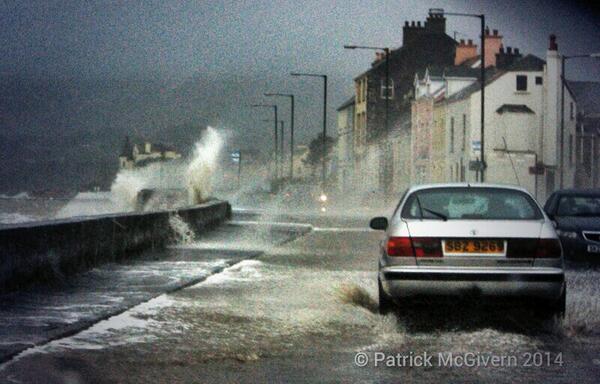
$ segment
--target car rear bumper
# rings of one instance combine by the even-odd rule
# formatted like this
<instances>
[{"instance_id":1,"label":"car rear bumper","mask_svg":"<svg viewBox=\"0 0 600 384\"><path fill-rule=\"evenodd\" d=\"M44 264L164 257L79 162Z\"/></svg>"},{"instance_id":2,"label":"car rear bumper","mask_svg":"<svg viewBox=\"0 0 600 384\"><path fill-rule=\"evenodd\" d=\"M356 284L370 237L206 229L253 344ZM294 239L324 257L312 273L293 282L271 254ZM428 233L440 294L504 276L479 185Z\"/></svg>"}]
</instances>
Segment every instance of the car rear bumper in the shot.
<instances>
[{"instance_id":1,"label":"car rear bumper","mask_svg":"<svg viewBox=\"0 0 600 384\"><path fill-rule=\"evenodd\" d=\"M476 295L502 297L530 297L554 300L560 298L564 285L564 271L560 268L498 268L494 269L462 268L428 268L391 266L381 268L380 277L384 291L392 297L403 298L422 296L471 296Z\"/></svg>"},{"instance_id":2,"label":"car rear bumper","mask_svg":"<svg viewBox=\"0 0 600 384\"><path fill-rule=\"evenodd\" d=\"M584 239L571 239L561 238L560 240L562 245L565 256L565 258L572 260L584 260L595 261L600 260L600 252L590 252L590 246L595 250L600 249L600 243L596 242L588 241Z\"/></svg>"}]
</instances>

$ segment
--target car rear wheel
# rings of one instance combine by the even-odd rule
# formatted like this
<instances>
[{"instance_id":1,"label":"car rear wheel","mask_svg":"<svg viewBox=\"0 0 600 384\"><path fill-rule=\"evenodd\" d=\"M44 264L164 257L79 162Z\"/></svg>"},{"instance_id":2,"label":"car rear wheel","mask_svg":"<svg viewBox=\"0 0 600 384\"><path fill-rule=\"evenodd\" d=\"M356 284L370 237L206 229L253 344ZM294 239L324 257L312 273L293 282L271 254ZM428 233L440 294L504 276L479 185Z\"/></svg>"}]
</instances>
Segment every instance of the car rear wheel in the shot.
<instances>
[{"instance_id":1,"label":"car rear wheel","mask_svg":"<svg viewBox=\"0 0 600 384\"><path fill-rule=\"evenodd\" d=\"M378 310L379 308L379 313L383 315L387 314L393 311L394 307L394 304L390 297L384 292L381 281L378 277L378 289L379 305Z\"/></svg>"},{"instance_id":2,"label":"car rear wheel","mask_svg":"<svg viewBox=\"0 0 600 384\"><path fill-rule=\"evenodd\" d=\"M544 304L539 306L537 313L545 320L551 320L555 319L559 320L564 318L566 310L566 287L565 287L559 299L553 302Z\"/></svg>"}]
</instances>

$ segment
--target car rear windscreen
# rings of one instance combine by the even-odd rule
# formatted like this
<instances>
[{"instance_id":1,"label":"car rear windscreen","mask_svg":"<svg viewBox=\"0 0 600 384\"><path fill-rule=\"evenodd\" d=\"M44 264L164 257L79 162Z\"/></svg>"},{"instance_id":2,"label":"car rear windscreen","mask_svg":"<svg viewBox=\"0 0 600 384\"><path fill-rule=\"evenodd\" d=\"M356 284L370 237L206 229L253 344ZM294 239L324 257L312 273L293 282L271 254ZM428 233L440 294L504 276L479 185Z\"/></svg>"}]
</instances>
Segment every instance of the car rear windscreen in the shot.
<instances>
[{"instance_id":1,"label":"car rear windscreen","mask_svg":"<svg viewBox=\"0 0 600 384\"><path fill-rule=\"evenodd\" d=\"M531 220L542 219L543 215L537 205L529 195L517 190L499 188L461 187L447 187L426 189L413 192L408 198L402 209L402 218L425 219L502 220Z\"/></svg>"},{"instance_id":2,"label":"car rear windscreen","mask_svg":"<svg viewBox=\"0 0 600 384\"><path fill-rule=\"evenodd\" d=\"M600 196L562 196L559 202L556 216L591 216L593 217L600 216Z\"/></svg>"}]
</instances>

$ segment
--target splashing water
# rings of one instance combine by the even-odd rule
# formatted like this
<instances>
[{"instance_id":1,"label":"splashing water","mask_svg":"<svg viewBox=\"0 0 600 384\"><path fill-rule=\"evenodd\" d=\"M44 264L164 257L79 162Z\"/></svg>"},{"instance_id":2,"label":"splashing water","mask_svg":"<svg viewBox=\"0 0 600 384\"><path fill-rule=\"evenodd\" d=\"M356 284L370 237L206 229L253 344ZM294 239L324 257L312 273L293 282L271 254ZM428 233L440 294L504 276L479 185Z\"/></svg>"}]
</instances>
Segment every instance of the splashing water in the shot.
<instances>
[{"instance_id":1,"label":"splashing water","mask_svg":"<svg viewBox=\"0 0 600 384\"><path fill-rule=\"evenodd\" d=\"M217 167L219 155L224 143L223 137L212 127L208 127L201 141L196 143L192 159L188 166L186 175L189 200L188 203L193 204L197 204L201 203L207 199L212 191L213 176Z\"/></svg>"},{"instance_id":2,"label":"splashing water","mask_svg":"<svg viewBox=\"0 0 600 384\"><path fill-rule=\"evenodd\" d=\"M196 235L192 228L190 227L188 223L183 220L177 213L170 215L169 220L169 224L174 236L175 240L178 244L193 244L196 240Z\"/></svg>"},{"instance_id":3,"label":"splashing water","mask_svg":"<svg viewBox=\"0 0 600 384\"><path fill-rule=\"evenodd\" d=\"M353 283L346 283L337 287L336 290L337 295L341 302L345 304L349 304L365 308L366 309L373 313L378 313L378 303L371 296L367 290L363 287Z\"/></svg>"},{"instance_id":4,"label":"splashing water","mask_svg":"<svg viewBox=\"0 0 600 384\"><path fill-rule=\"evenodd\" d=\"M63 218L86 215L93 215L140 210L172 209L190 204L197 204L206 201L210 195L214 177L219 163L218 159L224 143L224 134L209 126L199 141L195 143L193 155L187 161L177 160L166 162L155 162L139 168L120 170L112 184L110 193L82 193L68 203L55 217ZM141 199L140 193L144 190L148 190L147 200Z\"/></svg>"}]
</instances>

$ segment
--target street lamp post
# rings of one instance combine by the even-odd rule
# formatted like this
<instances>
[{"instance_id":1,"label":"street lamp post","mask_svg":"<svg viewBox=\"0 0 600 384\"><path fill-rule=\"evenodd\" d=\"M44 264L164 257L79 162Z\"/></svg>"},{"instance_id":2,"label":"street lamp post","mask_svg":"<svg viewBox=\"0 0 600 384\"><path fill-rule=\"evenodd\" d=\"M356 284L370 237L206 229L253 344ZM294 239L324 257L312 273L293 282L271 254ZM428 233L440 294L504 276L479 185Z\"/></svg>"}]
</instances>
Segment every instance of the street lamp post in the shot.
<instances>
[{"instance_id":1,"label":"street lamp post","mask_svg":"<svg viewBox=\"0 0 600 384\"><path fill-rule=\"evenodd\" d=\"M324 93L323 100L323 116L322 151L322 166L321 185L322 191L323 193L325 188L326 170L326 160L325 162L326 154L325 152L326 148L326 142L327 120L327 75L322 74L308 73L291 73L292 76L318 77L322 78L324 87L323 89Z\"/></svg>"},{"instance_id":2,"label":"street lamp post","mask_svg":"<svg viewBox=\"0 0 600 384\"><path fill-rule=\"evenodd\" d=\"M485 182L485 174L486 164L484 155L485 147L484 135L485 121L485 14L456 13L454 12L445 12L441 9L441 14L451 16L470 17L479 18L481 22L481 62L480 66L481 100L481 110L480 143L481 160L479 163L478 168L479 182ZM430 13L436 10L430 9Z\"/></svg>"},{"instance_id":3,"label":"street lamp post","mask_svg":"<svg viewBox=\"0 0 600 384\"><path fill-rule=\"evenodd\" d=\"M295 100L294 94L276 93L265 93L265 96L272 96L289 97L291 101L290 129L290 169L289 173L290 183L293 179L293 171L294 165L293 161L294 151L294 126L295 120L294 118Z\"/></svg>"},{"instance_id":4,"label":"street lamp post","mask_svg":"<svg viewBox=\"0 0 600 384\"><path fill-rule=\"evenodd\" d=\"M274 114L274 145L275 153L274 176L274 180L276 181L278 177L277 159L278 157L278 129L277 125L278 117L278 112L277 105L273 104L253 104L252 107L262 107L273 108Z\"/></svg>"},{"instance_id":5,"label":"street lamp post","mask_svg":"<svg viewBox=\"0 0 600 384\"><path fill-rule=\"evenodd\" d=\"M560 157L559 155L560 163L560 189L564 188L564 125L564 121L565 97L564 99L566 77L565 72L565 65L566 61L570 59L581 58L600 58L600 51L599 53L585 54L571 55L569 56L563 55L561 59L561 111L560 140Z\"/></svg>"}]
</instances>

